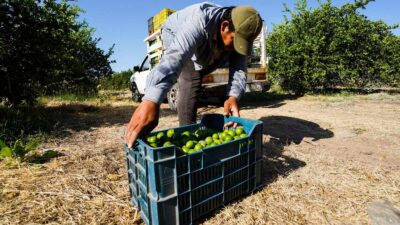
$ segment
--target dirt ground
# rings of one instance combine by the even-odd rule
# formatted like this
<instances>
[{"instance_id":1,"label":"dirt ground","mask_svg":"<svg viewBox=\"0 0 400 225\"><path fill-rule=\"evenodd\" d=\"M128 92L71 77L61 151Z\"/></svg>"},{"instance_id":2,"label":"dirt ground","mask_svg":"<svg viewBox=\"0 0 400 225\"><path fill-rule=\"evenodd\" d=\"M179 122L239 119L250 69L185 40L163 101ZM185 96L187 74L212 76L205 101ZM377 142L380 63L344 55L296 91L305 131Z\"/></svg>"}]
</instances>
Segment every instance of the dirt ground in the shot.
<instances>
[{"instance_id":1,"label":"dirt ground","mask_svg":"<svg viewBox=\"0 0 400 225\"><path fill-rule=\"evenodd\" d=\"M264 124L264 166L263 173L264 185L260 190L221 208L202 222L206 224L370 224L367 209L368 205L375 201L387 200L400 209L400 95L372 94L351 96L309 96L276 100L260 100L253 102L248 98L242 101L241 117L263 120ZM62 107L62 114L59 127L54 133L55 137L40 145L39 151L56 150L60 155L46 162L26 165L8 161L0 162L0 224L139 224L143 223L136 211L129 203L126 170L121 136L125 125L129 120L135 105L126 96L115 95L110 103L72 103L48 102L48 108ZM176 115L163 105L158 129L178 126L178 121ZM222 107L202 107L199 111L199 115L215 112L222 113Z\"/></svg>"}]
</instances>

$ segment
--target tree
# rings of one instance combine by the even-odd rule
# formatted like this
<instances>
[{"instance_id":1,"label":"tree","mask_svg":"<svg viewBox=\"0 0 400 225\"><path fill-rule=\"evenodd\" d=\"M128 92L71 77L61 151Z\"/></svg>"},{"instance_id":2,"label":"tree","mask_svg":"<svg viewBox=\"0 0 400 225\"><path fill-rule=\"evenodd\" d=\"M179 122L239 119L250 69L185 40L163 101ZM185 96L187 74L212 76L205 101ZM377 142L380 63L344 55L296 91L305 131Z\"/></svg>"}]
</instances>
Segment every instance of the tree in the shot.
<instances>
[{"instance_id":1,"label":"tree","mask_svg":"<svg viewBox=\"0 0 400 225\"><path fill-rule=\"evenodd\" d=\"M71 5L67 1L45 0L2 0L0 4L0 78L1 82L0 89L0 97L11 105L17 105L23 101L33 105L37 96L43 94L49 94L65 90L76 91L95 91L101 77L112 75L109 58L112 53L112 46L107 53L97 47L98 40L92 37L94 30L88 26L86 22L78 22L77 19L81 11L76 5Z\"/></svg>"},{"instance_id":2,"label":"tree","mask_svg":"<svg viewBox=\"0 0 400 225\"><path fill-rule=\"evenodd\" d=\"M100 82L100 86L102 89L119 90L128 89L130 84L130 77L131 77L133 73L131 69L129 69L127 70L112 74L112 76L103 78Z\"/></svg>"},{"instance_id":3,"label":"tree","mask_svg":"<svg viewBox=\"0 0 400 225\"><path fill-rule=\"evenodd\" d=\"M346 4L340 7L333 6L329 0L324 3L320 3L320 7L313 9L307 8L307 0L298 0L294 11L285 7L285 11L290 14L291 19L285 16L285 22L275 27L267 39L267 53L271 57L270 64L270 79L274 82L279 84L285 89L300 94L309 91L323 91L329 88L340 86L363 88L376 85L399 83L399 52L389 48L389 44L399 46L399 38L391 33L392 28L381 21L371 21L357 11L366 7L370 0L357 0L352 4Z\"/></svg>"}]
</instances>

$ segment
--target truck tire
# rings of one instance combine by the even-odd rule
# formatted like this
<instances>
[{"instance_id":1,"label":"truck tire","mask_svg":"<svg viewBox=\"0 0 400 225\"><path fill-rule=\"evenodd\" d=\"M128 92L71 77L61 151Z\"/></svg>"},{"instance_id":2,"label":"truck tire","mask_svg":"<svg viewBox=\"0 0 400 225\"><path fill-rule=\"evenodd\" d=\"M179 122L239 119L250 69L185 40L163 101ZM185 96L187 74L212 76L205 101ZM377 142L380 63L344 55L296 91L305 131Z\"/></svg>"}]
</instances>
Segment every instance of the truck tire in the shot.
<instances>
[{"instance_id":1,"label":"truck tire","mask_svg":"<svg viewBox=\"0 0 400 225\"><path fill-rule=\"evenodd\" d=\"M179 87L178 83L175 83L170 90L167 95L167 98L169 106L171 110L176 112L177 111L177 107L179 94Z\"/></svg>"},{"instance_id":2,"label":"truck tire","mask_svg":"<svg viewBox=\"0 0 400 225\"><path fill-rule=\"evenodd\" d=\"M131 85L132 99L135 102L141 102L141 99L142 97L136 85L136 83L132 83Z\"/></svg>"}]
</instances>

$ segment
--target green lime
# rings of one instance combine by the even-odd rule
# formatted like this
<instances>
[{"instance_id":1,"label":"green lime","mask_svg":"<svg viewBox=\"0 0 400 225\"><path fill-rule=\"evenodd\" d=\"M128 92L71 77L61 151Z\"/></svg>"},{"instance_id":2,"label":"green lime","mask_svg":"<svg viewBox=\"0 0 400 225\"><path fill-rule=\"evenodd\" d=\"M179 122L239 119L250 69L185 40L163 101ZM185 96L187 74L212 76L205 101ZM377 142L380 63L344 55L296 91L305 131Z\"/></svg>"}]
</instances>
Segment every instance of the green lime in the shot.
<instances>
[{"instance_id":1,"label":"green lime","mask_svg":"<svg viewBox=\"0 0 400 225\"><path fill-rule=\"evenodd\" d=\"M235 132L233 130L229 130L227 133L232 137L236 136L235 135Z\"/></svg>"},{"instance_id":2,"label":"green lime","mask_svg":"<svg viewBox=\"0 0 400 225\"><path fill-rule=\"evenodd\" d=\"M190 141L187 141L185 146L188 148L192 148L194 146L194 142L192 140L188 140Z\"/></svg>"},{"instance_id":3,"label":"green lime","mask_svg":"<svg viewBox=\"0 0 400 225\"><path fill-rule=\"evenodd\" d=\"M191 154L198 152L197 151L193 149L190 150L186 153Z\"/></svg>"},{"instance_id":4,"label":"green lime","mask_svg":"<svg viewBox=\"0 0 400 225\"><path fill-rule=\"evenodd\" d=\"M185 131L183 132L182 132L181 136L191 137L189 136L191 136L189 131Z\"/></svg>"},{"instance_id":5,"label":"green lime","mask_svg":"<svg viewBox=\"0 0 400 225\"><path fill-rule=\"evenodd\" d=\"M185 153L189 153L190 150L191 149L185 146L183 146L182 149Z\"/></svg>"},{"instance_id":6,"label":"green lime","mask_svg":"<svg viewBox=\"0 0 400 225\"><path fill-rule=\"evenodd\" d=\"M236 135L238 136L234 136L234 140L240 139L240 136Z\"/></svg>"},{"instance_id":7,"label":"green lime","mask_svg":"<svg viewBox=\"0 0 400 225\"><path fill-rule=\"evenodd\" d=\"M169 129L167 132L167 137L169 138L173 138L175 136L175 132L174 129Z\"/></svg>"},{"instance_id":8,"label":"green lime","mask_svg":"<svg viewBox=\"0 0 400 225\"><path fill-rule=\"evenodd\" d=\"M214 133L212 136L213 140L215 140L219 139L219 137L218 133Z\"/></svg>"},{"instance_id":9,"label":"green lime","mask_svg":"<svg viewBox=\"0 0 400 225\"><path fill-rule=\"evenodd\" d=\"M227 136L230 136L226 133L222 133L220 136L220 140L224 141Z\"/></svg>"},{"instance_id":10,"label":"green lime","mask_svg":"<svg viewBox=\"0 0 400 225\"><path fill-rule=\"evenodd\" d=\"M170 141L168 141L164 143L163 146L164 147L170 146L173 145Z\"/></svg>"},{"instance_id":11,"label":"green lime","mask_svg":"<svg viewBox=\"0 0 400 225\"><path fill-rule=\"evenodd\" d=\"M248 136L244 133L239 135L240 138L244 138Z\"/></svg>"},{"instance_id":12,"label":"green lime","mask_svg":"<svg viewBox=\"0 0 400 225\"><path fill-rule=\"evenodd\" d=\"M211 144L213 142L213 138L209 136L209 137L206 138L205 141L207 145Z\"/></svg>"},{"instance_id":13,"label":"green lime","mask_svg":"<svg viewBox=\"0 0 400 225\"><path fill-rule=\"evenodd\" d=\"M240 135L245 133L243 129L244 128L239 127L237 129L236 127L235 133L238 135Z\"/></svg>"},{"instance_id":14,"label":"green lime","mask_svg":"<svg viewBox=\"0 0 400 225\"><path fill-rule=\"evenodd\" d=\"M198 144L200 144L204 147L208 144L203 140L202 140L198 142L200 143Z\"/></svg>"},{"instance_id":15,"label":"green lime","mask_svg":"<svg viewBox=\"0 0 400 225\"><path fill-rule=\"evenodd\" d=\"M224 140L224 142L229 142L233 140L234 139L230 136L226 136Z\"/></svg>"},{"instance_id":16,"label":"green lime","mask_svg":"<svg viewBox=\"0 0 400 225\"><path fill-rule=\"evenodd\" d=\"M227 134L229 131L229 129L226 129L222 132L225 133Z\"/></svg>"},{"instance_id":17,"label":"green lime","mask_svg":"<svg viewBox=\"0 0 400 225\"><path fill-rule=\"evenodd\" d=\"M147 138L147 142L150 143L155 143L157 140L156 136L151 136Z\"/></svg>"},{"instance_id":18,"label":"green lime","mask_svg":"<svg viewBox=\"0 0 400 225\"><path fill-rule=\"evenodd\" d=\"M214 144L215 143L218 145L222 143L221 140L217 139L219 140L214 140Z\"/></svg>"},{"instance_id":19,"label":"green lime","mask_svg":"<svg viewBox=\"0 0 400 225\"><path fill-rule=\"evenodd\" d=\"M198 144L196 144L194 148L195 151L200 151L204 148L203 147L200 143Z\"/></svg>"},{"instance_id":20,"label":"green lime","mask_svg":"<svg viewBox=\"0 0 400 225\"><path fill-rule=\"evenodd\" d=\"M216 142L212 142L210 145L210 147L218 145Z\"/></svg>"},{"instance_id":21,"label":"green lime","mask_svg":"<svg viewBox=\"0 0 400 225\"><path fill-rule=\"evenodd\" d=\"M163 132L159 132L157 135L157 139L160 140L162 140L164 138L165 134Z\"/></svg>"},{"instance_id":22,"label":"green lime","mask_svg":"<svg viewBox=\"0 0 400 225\"><path fill-rule=\"evenodd\" d=\"M150 143L150 146L154 148L157 148L158 147L156 143Z\"/></svg>"}]
</instances>

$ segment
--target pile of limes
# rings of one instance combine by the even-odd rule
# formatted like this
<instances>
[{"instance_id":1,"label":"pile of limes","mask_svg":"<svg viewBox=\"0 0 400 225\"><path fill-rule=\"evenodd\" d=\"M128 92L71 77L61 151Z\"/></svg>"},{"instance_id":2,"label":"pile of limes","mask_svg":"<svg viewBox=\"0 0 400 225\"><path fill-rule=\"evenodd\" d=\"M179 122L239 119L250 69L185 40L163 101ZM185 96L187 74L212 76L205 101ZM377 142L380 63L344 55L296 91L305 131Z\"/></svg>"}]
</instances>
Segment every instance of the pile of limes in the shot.
<instances>
[{"instance_id":1,"label":"pile of limes","mask_svg":"<svg viewBox=\"0 0 400 225\"><path fill-rule=\"evenodd\" d=\"M238 139L242 138L247 137L247 135L241 126L236 128L227 129L221 132L206 128L207 129L198 129L192 132L186 131L179 133L172 128L165 132L158 132L157 134L147 137L146 142L151 146L155 148L160 147L165 147L169 146L174 145L181 149L184 152L189 154L201 151L205 148L215 146Z\"/></svg>"}]
</instances>

